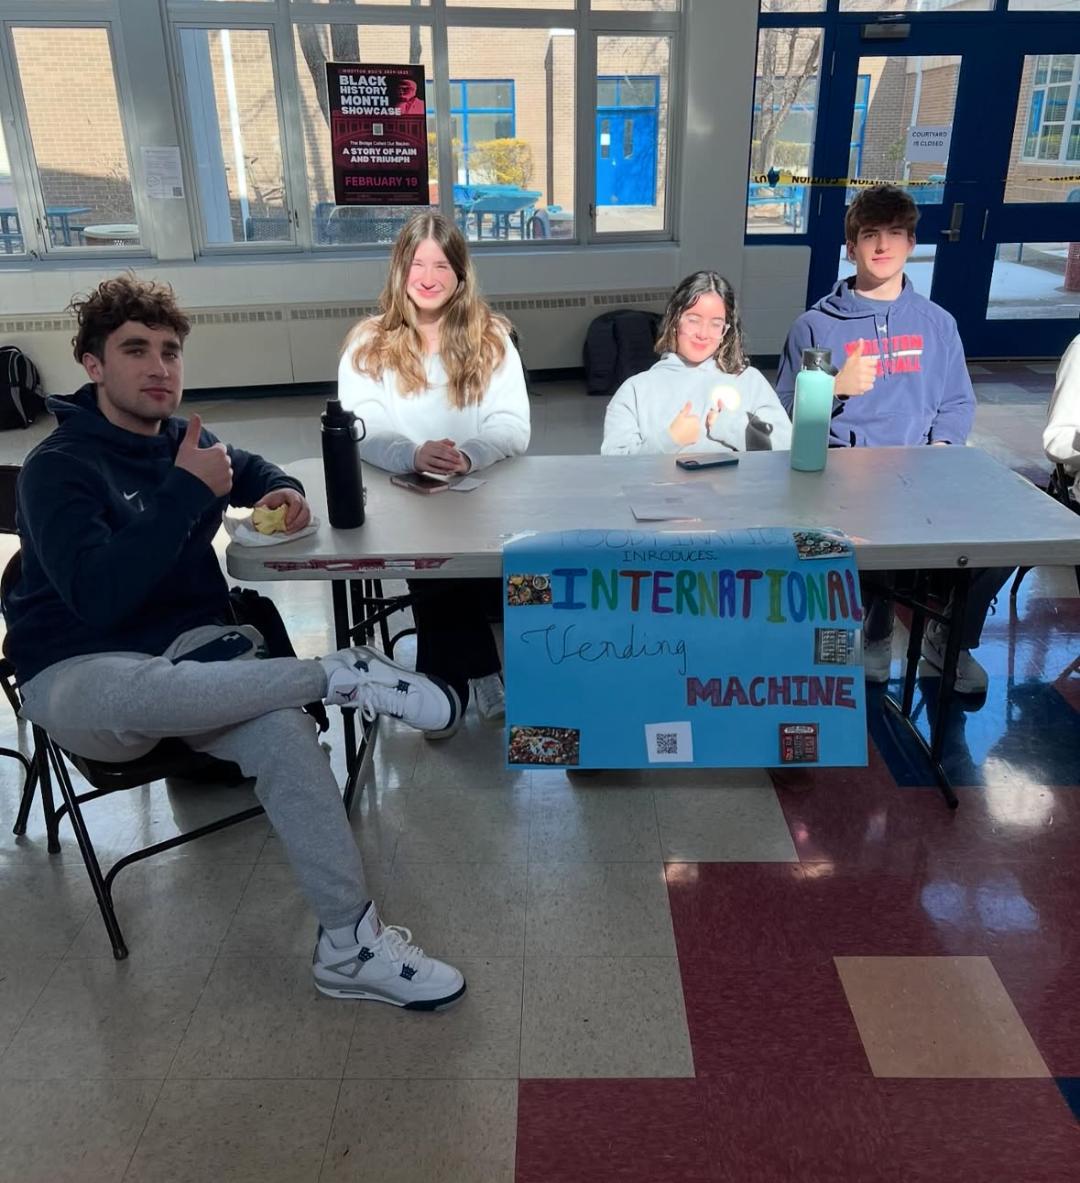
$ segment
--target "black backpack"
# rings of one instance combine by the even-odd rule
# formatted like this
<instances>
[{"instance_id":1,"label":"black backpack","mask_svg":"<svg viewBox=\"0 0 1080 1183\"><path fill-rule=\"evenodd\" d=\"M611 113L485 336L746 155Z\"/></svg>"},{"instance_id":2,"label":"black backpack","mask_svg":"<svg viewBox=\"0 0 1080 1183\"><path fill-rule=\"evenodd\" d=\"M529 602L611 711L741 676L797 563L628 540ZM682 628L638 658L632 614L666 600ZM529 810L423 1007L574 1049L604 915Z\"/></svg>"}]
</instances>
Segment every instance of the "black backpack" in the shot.
<instances>
[{"instance_id":1,"label":"black backpack","mask_svg":"<svg viewBox=\"0 0 1080 1183\"><path fill-rule=\"evenodd\" d=\"M650 368L656 360L655 344L661 318L658 314L641 310L625 309L602 314L593 320L587 332L583 356L588 395L611 396L625 380Z\"/></svg>"},{"instance_id":2,"label":"black backpack","mask_svg":"<svg viewBox=\"0 0 1080 1183\"><path fill-rule=\"evenodd\" d=\"M41 380L38 370L29 358L16 346L0 346L0 430L28 427L45 409Z\"/></svg>"}]
</instances>

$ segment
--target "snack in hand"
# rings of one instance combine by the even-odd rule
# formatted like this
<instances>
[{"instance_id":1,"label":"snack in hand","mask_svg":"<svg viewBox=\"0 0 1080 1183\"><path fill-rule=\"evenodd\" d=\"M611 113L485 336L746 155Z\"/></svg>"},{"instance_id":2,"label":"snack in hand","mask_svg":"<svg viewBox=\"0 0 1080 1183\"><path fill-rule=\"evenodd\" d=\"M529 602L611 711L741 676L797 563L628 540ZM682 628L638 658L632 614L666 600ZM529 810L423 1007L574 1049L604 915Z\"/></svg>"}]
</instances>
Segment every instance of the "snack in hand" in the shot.
<instances>
[{"instance_id":1,"label":"snack in hand","mask_svg":"<svg viewBox=\"0 0 1080 1183\"><path fill-rule=\"evenodd\" d=\"M257 532L266 535L286 532L286 521L287 505L283 504L273 509L262 506L254 508L252 514L252 524Z\"/></svg>"}]
</instances>

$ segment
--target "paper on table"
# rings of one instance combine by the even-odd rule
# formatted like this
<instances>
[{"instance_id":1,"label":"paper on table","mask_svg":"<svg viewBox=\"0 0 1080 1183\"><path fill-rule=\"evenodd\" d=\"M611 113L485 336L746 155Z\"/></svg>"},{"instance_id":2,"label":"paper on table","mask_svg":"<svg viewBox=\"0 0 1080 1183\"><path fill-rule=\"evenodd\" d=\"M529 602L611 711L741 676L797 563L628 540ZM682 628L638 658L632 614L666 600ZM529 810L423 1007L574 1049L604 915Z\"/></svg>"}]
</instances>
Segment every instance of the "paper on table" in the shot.
<instances>
[{"instance_id":1,"label":"paper on table","mask_svg":"<svg viewBox=\"0 0 1080 1183\"><path fill-rule=\"evenodd\" d=\"M315 518L304 528L291 534L279 533L271 535L265 535L258 532L251 523L251 514L242 518L229 515L225 515L223 524L232 542L241 545L259 547L273 546L291 542L314 533L318 530L319 520Z\"/></svg>"},{"instance_id":2,"label":"paper on table","mask_svg":"<svg viewBox=\"0 0 1080 1183\"><path fill-rule=\"evenodd\" d=\"M629 499L634 518L639 521L698 520L711 514L717 507L718 498L714 488L706 485L676 483L672 482L635 486L623 486L623 493Z\"/></svg>"}]
</instances>

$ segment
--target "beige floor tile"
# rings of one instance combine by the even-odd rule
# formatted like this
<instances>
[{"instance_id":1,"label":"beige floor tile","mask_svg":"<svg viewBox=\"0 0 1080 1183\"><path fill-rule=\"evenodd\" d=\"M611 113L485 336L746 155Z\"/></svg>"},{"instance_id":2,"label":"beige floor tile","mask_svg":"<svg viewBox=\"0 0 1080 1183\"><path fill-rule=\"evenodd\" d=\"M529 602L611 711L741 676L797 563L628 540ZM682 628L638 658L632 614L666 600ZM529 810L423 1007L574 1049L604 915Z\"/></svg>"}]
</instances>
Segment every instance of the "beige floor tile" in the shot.
<instances>
[{"instance_id":1,"label":"beige floor tile","mask_svg":"<svg viewBox=\"0 0 1080 1183\"><path fill-rule=\"evenodd\" d=\"M12 956L0 961L0 1050L7 1045L41 994L59 962L54 958L19 958Z\"/></svg>"},{"instance_id":2,"label":"beige floor tile","mask_svg":"<svg viewBox=\"0 0 1080 1183\"><path fill-rule=\"evenodd\" d=\"M411 928L414 940L434 956L450 960L467 957L521 957L524 945L526 873L524 864L455 864L397 863L393 870L384 908L384 920Z\"/></svg>"},{"instance_id":3,"label":"beige floor tile","mask_svg":"<svg viewBox=\"0 0 1080 1183\"><path fill-rule=\"evenodd\" d=\"M62 962L0 1060L0 1076L30 1079L162 1079L166 1074L213 965L210 958L163 966L133 960L80 959Z\"/></svg>"},{"instance_id":4,"label":"beige floor tile","mask_svg":"<svg viewBox=\"0 0 1080 1183\"><path fill-rule=\"evenodd\" d=\"M0 1179L21 1183L120 1183L161 1086L158 1081L71 1081L40 1082L0 1081Z\"/></svg>"},{"instance_id":5,"label":"beige floor tile","mask_svg":"<svg viewBox=\"0 0 1080 1183\"><path fill-rule=\"evenodd\" d=\"M526 954L538 956L674 956L676 952L663 865L659 861L652 863L534 863L530 865L526 914Z\"/></svg>"},{"instance_id":6,"label":"beige floor tile","mask_svg":"<svg viewBox=\"0 0 1080 1183\"><path fill-rule=\"evenodd\" d=\"M222 952L229 957L263 956L310 957L316 940L318 923L288 864L267 863L256 866L229 926L223 943ZM390 873L390 863L376 864L365 861L365 874L369 890L380 911Z\"/></svg>"},{"instance_id":7,"label":"beige floor tile","mask_svg":"<svg viewBox=\"0 0 1080 1183\"><path fill-rule=\"evenodd\" d=\"M430 789L406 789L405 826L397 848L397 862L426 862L521 863L527 860L530 817L528 787L509 787L499 793L449 787L437 792Z\"/></svg>"},{"instance_id":8,"label":"beige floor tile","mask_svg":"<svg viewBox=\"0 0 1080 1183\"><path fill-rule=\"evenodd\" d=\"M57 863L50 865L16 868L9 865L0 870L0 914L5 918L0 928L0 958L22 960L63 956L72 945L93 909L93 918L98 918L99 914L83 864Z\"/></svg>"},{"instance_id":9,"label":"beige floor tile","mask_svg":"<svg viewBox=\"0 0 1080 1183\"><path fill-rule=\"evenodd\" d=\"M125 1178L125 1183L207 1183L221 1180L230 1183L314 1183L318 1179L339 1088L338 1080L287 1081L277 1080L248 1080L240 1081L177 1081L165 1083Z\"/></svg>"},{"instance_id":10,"label":"beige floor tile","mask_svg":"<svg viewBox=\"0 0 1080 1183\"><path fill-rule=\"evenodd\" d=\"M517 1086L515 1081L472 1080L468 1081L422 1080L371 1081L352 1080L343 1082L320 1183L417 1183L418 1179L454 1183L513 1183L515 1161Z\"/></svg>"},{"instance_id":11,"label":"beige floor tile","mask_svg":"<svg viewBox=\"0 0 1080 1183\"><path fill-rule=\"evenodd\" d=\"M971 1078L1016 1078L1047 1077L1049 1072L988 957L836 957L835 962L875 1077Z\"/></svg>"},{"instance_id":12,"label":"beige floor tile","mask_svg":"<svg viewBox=\"0 0 1080 1183\"><path fill-rule=\"evenodd\" d=\"M693 1076L694 1071L677 958L527 957L525 961L525 997L522 1026L521 1078L564 1077L652 1078Z\"/></svg>"},{"instance_id":13,"label":"beige floor tile","mask_svg":"<svg viewBox=\"0 0 1080 1183\"><path fill-rule=\"evenodd\" d=\"M193 1015L170 1072L170 1079L274 1078L340 1079L356 1012L350 1004L321 996L312 984L310 954L305 958L219 958Z\"/></svg>"},{"instance_id":14,"label":"beige floor tile","mask_svg":"<svg viewBox=\"0 0 1080 1183\"><path fill-rule=\"evenodd\" d=\"M751 783L736 787L719 783L714 787L656 789L654 795L664 859L668 861L709 862L798 862L798 857L774 787L768 782L761 784Z\"/></svg>"},{"instance_id":15,"label":"beige floor tile","mask_svg":"<svg viewBox=\"0 0 1080 1183\"><path fill-rule=\"evenodd\" d=\"M384 1079L463 1078L481 1079L518 1078L523 969L522 958L463 959L453 962L467 978L467 994L448 1010L423 1015L375 1003L358 1003L350 1051L344 1073L346 1078Z\"/></svg>"},{"instance_id":16,"label":"beige floor tile","mask_svg":"<svg viewBox=\"0 0 1080 1183\"><path fill-rule=\"evenodd\" d=\"M465 723L457 735L441 741L422 740L419 755L413 773L413 787L439 790L449 787L462 787L480 789L500 789L529 786L530 772L505 768L506 754L502 727L479 719L471 702Z\"/></svg>"},{"instance_id":17,"label":"beige floor tile","mask_svg":"<svg viewBox=\"0 0 1080 1183\"><path fill-rule=\"evenodd\" d=\"M644 788L614 788L587 783L587 787L541 788L534 786L531 806L530 861L549 862L576 861L654 861L660 859L660 845L652 791Z\"/></svg>"},{"instance_id":18,"label":"beige floor tile","mask_svg":"<svg viewBox=\"0 0 1080 1183\"><path fill-rule=\"evenodd\" d=\"M144 963L169 963L216 955L253 868L246 864L213 865L183 860L149 860L124 869L115 880L113 895L118 919L132 957ZM113 957L112 949L97 907L84 922L69 952L70 957Z\"/></svg>"},{"instance_id":19,"label":"beige floor tile","mask_svg":"<svg viewBox=\"0 0 1080 1183\"><path fill-rule=\"evenodd\" d=\"M354 802L350 823L365 865L392 863L404 825L405 811L405 794L403 789L366 786L357 796ZM288 857L284 846L278 836L272 831L259 858L260 864L288 864Z\"/></svg>"},{"instance_id":20,"label":"beige floor tile","mask_svg":"<svg viewBox=\"0 0 1080 1183\"><path fill-rule=\"evenodd\" d=\"M134 844L140 846L164 840L226 816L259 805L251 785L219 786L166 781L157 783L151 791L149 801L137 820ZM164 860L185 860L216 864L231 862L252 864L256 862L270 832L270 826L265 817L257 817L173 849L157 857Z\"/></svg>"}]
</instances>

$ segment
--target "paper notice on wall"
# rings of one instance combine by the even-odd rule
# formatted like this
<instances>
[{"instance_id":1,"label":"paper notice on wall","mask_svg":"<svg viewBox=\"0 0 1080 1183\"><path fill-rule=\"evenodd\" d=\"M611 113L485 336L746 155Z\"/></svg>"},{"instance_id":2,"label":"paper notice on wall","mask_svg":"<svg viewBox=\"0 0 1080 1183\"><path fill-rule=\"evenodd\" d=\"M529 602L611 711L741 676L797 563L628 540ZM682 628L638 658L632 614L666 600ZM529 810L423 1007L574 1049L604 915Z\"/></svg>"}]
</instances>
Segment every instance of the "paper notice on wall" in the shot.
<instances>
[{"instance_id":1,"label":"paper notice on wall","mask_svg":"<svg viewBox=\"0 0 1080 1183\"><path fill-rule=\"evenodd\" d=\"M162 200L184 199L184 188L180 152L179 147L142 147L142 155L145 190L150 198Z\"/></svg>"},{"instance_id":2,"label":"paper notice on wall","mask_svg":"<svg viewBox=\"0 0 1080 1183\"><path fill-rule=\"evenodd\" d=\"M919 125L908 128L906 152L906 160L910 163L937 163L944 164L948 161L952 130L951 125Z\"/></svg>"}]
</instances>

